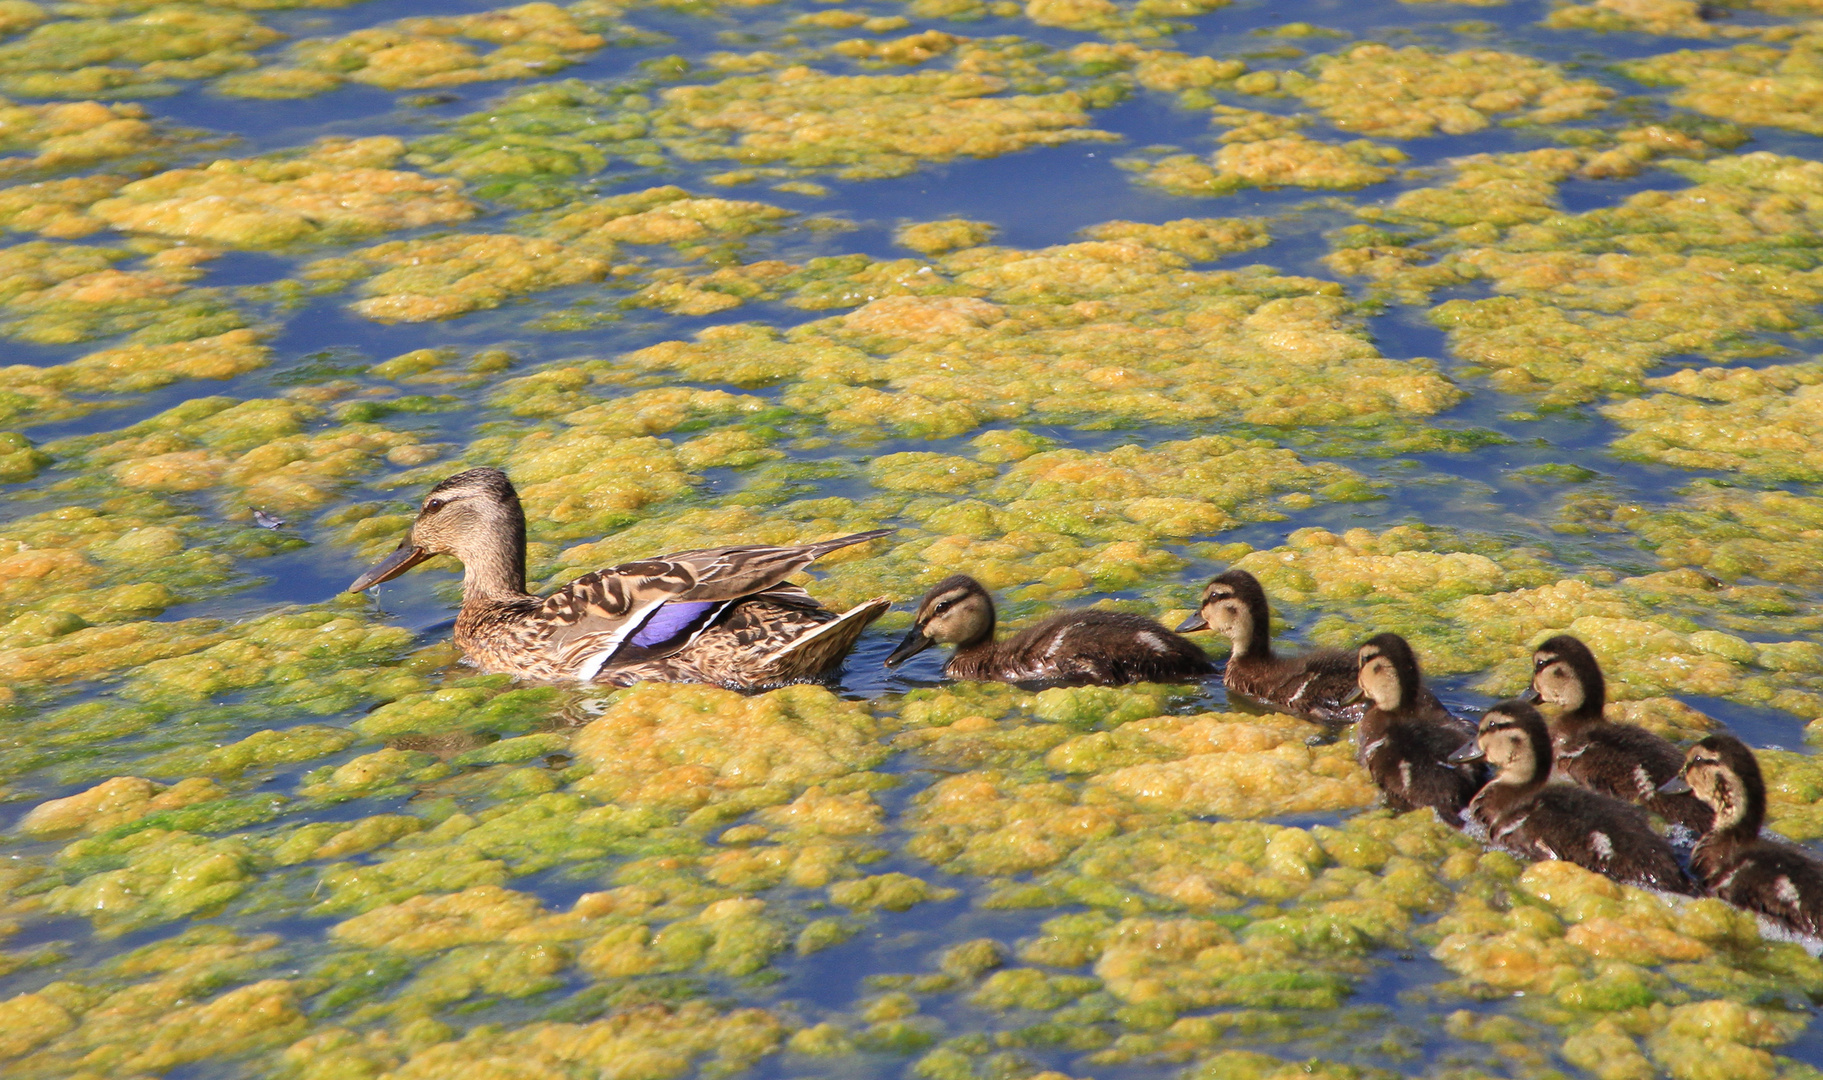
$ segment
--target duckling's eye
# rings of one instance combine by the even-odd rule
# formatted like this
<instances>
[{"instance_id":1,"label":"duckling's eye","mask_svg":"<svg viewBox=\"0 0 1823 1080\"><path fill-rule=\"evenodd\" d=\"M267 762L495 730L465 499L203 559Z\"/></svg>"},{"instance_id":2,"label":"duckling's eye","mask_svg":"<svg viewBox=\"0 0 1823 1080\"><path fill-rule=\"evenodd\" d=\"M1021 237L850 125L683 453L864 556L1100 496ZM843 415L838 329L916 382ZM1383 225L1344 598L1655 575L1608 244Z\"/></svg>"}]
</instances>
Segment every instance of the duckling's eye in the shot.
<instances>
[{"instance_id":1,"label":"duckling's eye","mask_svg":"<svg viewBox=\"0 0 1823 1080\"><path fill-rule=\"evenodd\" d=\"M1535 658L1534 665L1535 670L1542 670L1550 661L1550 657L1540 656Z\"/></svg>"},{"instance_id":2,"label":"duckling's eye","mask_svg":"<svg viewBox=\"0 0 1823 1080\"><path fill-rule=\"evenodd\" d=\"M446 505L444 500L439 498L433 498L426 502L422 512L428 514L437 512Z\"/></svg>"}]
</instances>

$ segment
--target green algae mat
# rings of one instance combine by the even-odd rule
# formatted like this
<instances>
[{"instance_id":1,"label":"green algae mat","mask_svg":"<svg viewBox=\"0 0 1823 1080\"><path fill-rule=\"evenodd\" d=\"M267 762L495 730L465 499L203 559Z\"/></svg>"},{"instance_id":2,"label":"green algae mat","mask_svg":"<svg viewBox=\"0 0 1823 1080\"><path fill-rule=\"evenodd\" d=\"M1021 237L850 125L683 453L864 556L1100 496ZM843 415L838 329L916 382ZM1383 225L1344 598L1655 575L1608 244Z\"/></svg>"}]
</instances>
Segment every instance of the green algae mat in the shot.
<instances>
[{"instance_id":1,"label":"green algae mat","mask_svg":"<svg viewBox=\"0 0 1823 1080\"><path fill-rule=\"evenodd\" d=\"M1391 1080L1823 1080L1823 961L1718 901L1672 902L1557 863L1526 866L1420 815L1383 811L1348 742L1312 745L1302 722L1237 710L1215 685L1033 690L943 682L934 652L891 674L880 667L918 594L951 572L982 579L1013 626L1088 602L1179 621L1209 575L1239 564L1266 583L1290 641L1345 646L1386 629L1411 637L1443 699L1467 713L1525 686L1533 643L1570 631L1603 659L1617 716L1683 741L1726 726L1760 749L1778 832L1823 843L1823 518L1823 4L1815 0L1365 0L585 0L489 8L486 0L0 0L0 1023L0 1076L97 1080L810 1080ZM525 498L538 588L629 558L715 543L791 543L887 526L890 542L830 556L802 580L831 606L898 596L835 682L750 696L699 686L539 687L476 674L449 644L459 579L446 559L365 597L341 590L400 537L428 485L482 464L507 469Z\"/></svg>"}]
</instances>

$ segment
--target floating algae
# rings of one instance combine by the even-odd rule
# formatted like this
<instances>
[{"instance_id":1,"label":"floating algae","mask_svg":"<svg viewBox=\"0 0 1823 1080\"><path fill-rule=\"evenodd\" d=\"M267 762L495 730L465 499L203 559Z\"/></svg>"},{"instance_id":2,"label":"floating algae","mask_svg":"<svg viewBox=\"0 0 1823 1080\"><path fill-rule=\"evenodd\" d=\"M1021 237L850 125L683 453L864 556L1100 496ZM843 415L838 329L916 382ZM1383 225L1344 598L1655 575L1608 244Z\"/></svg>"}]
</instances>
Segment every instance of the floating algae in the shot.
<instances>
[{"instance_id":1,"label":"floating algae","mask_svg":"<svg viewBox=\"0 0 1823 1080\"><path fill-rule=\"evenodd\" d=\"M1640 393L1642 373L1671 355L1687 352L1723 361L1781 352L1765 335L1807 326L1818 296L1807 260L1785 255L1816 232L1808 211L1820 173L1816 163L1762 152L1698 162L1669 157L1664 165L1694 181L1688 189L1639 192L1613 207L1574 215L1556 213L1552 188L1587 165L1571 150L1550 150L1463 162L1459 177L1445 188L1414 191L1371 213L1375 219L1445 227L1439 239L1411 247L1343 249L1331 259L1338 269L1377 277L1403 299L1416 300L1439 287L1486 280L1500 296L1446 301L1431 311L1432 321L1450 332L1453 351L1490 372L1508 392L1536 392L1549 405ZM1480 207L1502 202L1501 216L1488 217Z\"/></svg>"},{"instance_id":2,"label":"floating algae","mask_svg":"<svg viewBox=\"0 0 1823 1080\"><path fill-rule=\"evenodd\" d=\"M1325 31L1335 14L1170 2L528 5L469 14L260 0L174 9L145 0L46 6L0 3L5 62L0 329L18 344L0 375L0 806L11 810L0 884L0 1072L25 1077L198 1074L292 1078L908 1074L926 1080L1437 1075L1800 1078L1813 1072L1818 961L1717 901L1672 902L1557 864L1523 865L1422 814L1388 815L1343 740L1284 716L1244 714L1201 687L1027 689L878 674L899 610L864 638L841 683L745 696L706 687L546 688L465 670L444 626L458 592L445 560L369 599L330 595L400 540L430 483L476 464L506 468L525 498L534 589L666 550L896 530L792 579L832 605L914 596L950 572L980 576L1012 628L1084 603L1180 620L1202 580L1233 563L1260 575L1295 638L1346 647L1381 629L1411 636L1445 700L1462 710L1524 686L1533 644L1558 631L1589 640L1608 670L1613 714L1684 743L1753 713L1777 831L1805 842L1823 835L1823 776L1800 746L1823 722L1814 351L1816 165L1801 142L1742 147L1743 125L1790 125L1805 101L1807 4L1756 4L1740 18L1677 1L1477 7L1501 32L1390 4ZM307 132L263 97L320 95ZM1697 52L1588 29L1685 35Z\"/></svg>"},{"instance_id":3,"label":"floating algae","mask_svg":"<svg viewBox=\"0 0 1823 1080\"><path fill-rule=\"evenodd\" d=\"M0 44L0 88L13 95L62 98L129 97L173 93L177 88L169 81L209 78L257 64L249 54L285 37L246 13L171 6L117 20L74 18L43 23L19 39Z\"/></svg>"},{"instance_id":4,"label":"floating algae","mask_svg":"<svg viewBox=\"0 0 1823 1080\"><path fill-rule=\"evenodd\" d=\"M267 99L305 97L332 90L350 80L390 90L438 88L482 81L534 76L559 71L607 42L602 35L588 31L571 12L550 3L537 2L465 16L413 18L331 39L302 41L290 47L290 64L227 75L216 82L217 91L233 96ZM494 50L480 55L469 42L494 44Z\"/></svg>"},{"instance_id":5,"label":"floating algae","mask_svg":"<svg viewBox=\"0 0 1823 1080\"><path fill-rule=\"evenodd\" d=\"M1812 134L1823 133L1816 116L1816 104L1823 91L1823 81L1818 78L1817 41L1804 35L1783 48L1772 45L1740 45L1724 50L1686 50L1634 61L1623 66L1625 73L1647 85L1683 87L1670 100L1699 112L1743 124L1775 126Z\"/></svg>"}]
</instances>

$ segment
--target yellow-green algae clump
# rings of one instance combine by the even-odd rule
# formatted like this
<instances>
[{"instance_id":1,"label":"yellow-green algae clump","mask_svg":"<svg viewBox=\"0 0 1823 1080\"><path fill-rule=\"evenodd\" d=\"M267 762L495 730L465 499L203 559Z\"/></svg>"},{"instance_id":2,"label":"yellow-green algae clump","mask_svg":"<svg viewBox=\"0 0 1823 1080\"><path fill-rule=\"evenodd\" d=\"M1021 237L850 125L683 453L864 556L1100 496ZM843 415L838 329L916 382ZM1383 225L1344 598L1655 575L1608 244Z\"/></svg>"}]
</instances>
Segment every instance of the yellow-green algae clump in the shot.
<instances>
[{"instance_id":1,"label":"yellow-green algae clump","mask_svg":"<svg viewBox=\"0 0 1823 1080\"><path fill-rule=\"evenodd\" d=\"M1686 50L1624 63L1621 70L1647 85L1681 87L1670 99L1677 105L1743 124L1781 127L1813 135L1823 133L1823 122L1818 119L1817 104L1823 100L1823 77L1819 68L1817 38L1804 35L1783 48L1767 44L1738 45L1726 50Z\"/></svg>"},{"instance_id":2,"label":"yellow-green algae clump","mask_svg":"<svg viewBox=\"0 0 1823 1080\"><path fill-rule=\"evenodd\" d=\"M1271 138L1229 142L1207 160L1191 155L1172 155L1141 167L1140 180L1178 195L1223 195L1247 186L1268 189L1288 186L1324 190L1350 190L1382 182L1395 174L1390 166L1406 159L1402 151L1360 139L1346 144L1329 143L1293 133Z\"/></svg>"},{"instance_id":3,"label":"yellow-green algae clump","mask_svg":"<svg viewBox=\"0 0 1823 1080\"><path fill-rule=\"evenodd\" d=\"M1817 231L1813 208L1823 184L1823 164L1762 152L1697 162L1670 157L1664 165L1694 181L1687 189L1637 192L1613 207L1563 215L1553 206L1556 185L1587 167L1580 153L1556 149L1466 159L1449 185L1412 191L1367 216L1439 232L1437 240L1402 246L1368 244L1335 252L1330 261L1338 270L1369 275L1402 299L1417 301L1439 287L1486 280L1497 294L1489 299L1453 299L1431 310L1432 321L1450 332L1451 351L1488 372L1503 391L1537 393L1546 404L1564 404L1641 391L1642 377L1654 364L1681 352L1730 361L1779 352L1763 335L1808 326L1819 293L1813 270L1784 255ZM1668 132L1660 145L1679 146Z\"/></svg>"},{"instance_id":4,"label":"yellow-green algae clump","mask_svg":"<svg viewBox=\"0 0 1823 1080\"><path fill-rule=\"evenodd\" d=\"M1554 65L1516 54L1481 49L1441 54L1415 46L1398 49L1378 44L1364 44L1314 61L1314 78L1294 74L1279 79L1279 89L1302 98L1343 131L1407 139L1441 133L1459 135L1478 131L1509 114L1527 123L1547 124L1579 119L1604 108L1614 93L1591 80L1566 78Z\"/></svg>"},{"instance_id":5,"label":"yellow-green algae clump","mask_svg":"<svg viewBox=\"0 0 1823 1080\"><path fill-rule=\"evenodd\" d=\"M521 78L556 72L604 44L605 38L584 28L571 12L552 3L536 2L463 16L409 18L390 25L356 31L340 38L303 41L292 46L288 63L227 76L216 82L217 91L233 96L270 99L312 96L352 81L392 90L437 88L498 79ZM477 53L472 42L496 46L485 54Z\"/></svg>"},{"instance_id":6,"label":"yellow-green algae clump","mask_svg":"<svg viewBox=\"0 0 1823 1080\"><path fill-rule=\"evenodd\" d=\"M1196 268L1298 233L1298 212L1273 221L1134 214L1037 251L993 246L993 223L957 217L903 227L904 258L837 254L826 222L642 179L578 197L566 178L680 158L733 164L715 183L902 174L920 165L1098 138L1087 117L1136 81L1229 128L1212 158L1142 154L1196 184L1345 188L1392 178L1405 151L1308 135L1308 117L1213 106L1215 93L1282 93L1379 140L1595 116L1606 91L1516 54L1355 46L1294 73L1097 42L1060 51L833 10L790 25L908 36L816 47L765 32L695 69L657 60L639 82L526 86L410 146L385 136L215 165L147 156L176 143L132 106L16 105L0 223L59 242L122 230L119 247L31 241L8 250L5 332L50 348L110 339L0 371L0 418L27 432L188 380L249 380L41 442L0 432L0 477L31 499L0 534L0 706L16 737L0 754L0 784L25 813L1 875L0 969L27 991L0 1000L0 1070L26 1077L234 1070L302 1078L727 1074L779 1053L783 1072L853 1071L857 1050L927 1080L1047 1077L1181 1066L1198 1078L1363 1077L1443 1039L1451 1070L1534 1076L1565 1066L1612 1080L1804 1077L1784 1056L1823 981L1818 963L1717 902L1672 903L1566 867L1492 855L1427 814L1387 815L1352 750L1287 717L1226 712L1192 688L1026 690L966 684L854 699L813 686L747 697L702 687L564 688L519 685L460 669L446 634L349 598L289 608L218 603L307 540L334 566L391 549L429 481L476 463L506 467L532 515L531 569L545 587L597 566L709 542L793 542L894 525L892 539L825 559L810 587L833 604L912 594L951 571L981 576L1015 628L1077 595L1177 619L1205 573L1234 561L1258 574L1301 636L1346 647L1377 629L1407 633L1434 675L1482 672L1476 692L1516 691L1538 639L1565 630L1590 640L1609 671L1615 716L1687 742L1716 723L1670 694L1712 696L1823 718L1823 654L1809 600L1817 582L1813 364L1653 370L1682 351L1713 365L1772 353L1810 324L1813 177L1796 157L1719 157L1690 124L1560 132L1562 147L1461 159L1337 233L1330 268L1369 282L1370 303L1319 277ZM1256 552L1221 532L1402 492L1404 474L1328 454L1474 444L1440 417L1484 378L1554 405L1602 402L1623 456L1794 490L1703 484L1650 501L1602 478L1567 482L1529 541L1420 527L1300 529ZM182 77L284 95L355 81L400 89L533 74L584 55L613 11L596 4L405 21L304 44L251 71L252 20L191 20L244 33L212 52L44 70L136 93ZM270 331L294 300L344 285L358 313L386 322L454 318L600 282L623 304L698 318L764 299L820 314L787 330L737 322L616 356L427 345L379 364L341 352L293 358ZM920 4L917 19L991 15L1116 36L1151 34L1209 4ZM1373 303L1485 282L1495 294L1433 311L1463 369L1381 352L1367 330ZM791 960L850 942L914 947L909 972L868 972L853 1001L799 1007ZM1443 1021L1420 1035L1354 994L1392 955L1427 952L1450 973L1415 1004ZM1765 752L1775 828L1800 839L1823 834L1823 779L1804 754ZM307 287L203 288L220 248L313 248ZM1695 188L1637 192L1602 211L1563 213L1559 184L1632 176L1670 157ZM10 34L75 22L106 39L150 5L0 6ZM87 919L100 940L137 930L131 952L8 940L52 916ZM1579 540L1642 545L1619 573ZM291 519L278 531L247 524L256 506ZM531 215L466 224L495 205ZM833 54L868 74L817 72ZM1678 5L1608 5L1643 18Z\"/></svg>"},{"instance_id":7,"label":"yellow-green algae clump","mask_svg":"<svg viewBox=\"0 0 1823 1080\"><path fill-rule=\"evenodd\" d=\"M834 169L848 178L890 177L911 172L921 161L946 161L962 156L989 157L1037 146L1050 146L1110 136L1090 128L1083 98L1076 93L1000 95L1008 86L1000 77L962 72L931 71L899 75L831 75L801 65L766 75L734 76L718 84L678 87L665 91L654 122L700 135L677 144L679 156L694 160L725 158L756 165L777 164L803 169Z\"/></svg>"},{"instance_id":8,"label":"yellow-green algae clump","mask_svg":"<svg viewBox=\"0 0 1823 1080\"><path fill-rule=\"evenodd\" d=\"M206 167L171 170L124 186L116 196L97 203L90 212L116 229L236 247L262 248L358 238L397 229L463 221L477 213L477 206L459 194L459 184L388 168L405 152L400 139L383 137L326 141L304 156L290 160L219 160Z\"/></svg>"},{"instance_id":9,"label":"yellow-green algae clump","mask_svg":"<svg viewBox=\"0 0 1823 1080\"><path fill-rule=\"evenodd\" d=\"M257 65L249 53L283 39L284 35L244 13L171 5L122 19L61 19L43 23L17 39L0 45L0 87L12 94L40 97L77 98L168 93L176 88L168 81L208 78Z\"/></svg>"}]
</instances>

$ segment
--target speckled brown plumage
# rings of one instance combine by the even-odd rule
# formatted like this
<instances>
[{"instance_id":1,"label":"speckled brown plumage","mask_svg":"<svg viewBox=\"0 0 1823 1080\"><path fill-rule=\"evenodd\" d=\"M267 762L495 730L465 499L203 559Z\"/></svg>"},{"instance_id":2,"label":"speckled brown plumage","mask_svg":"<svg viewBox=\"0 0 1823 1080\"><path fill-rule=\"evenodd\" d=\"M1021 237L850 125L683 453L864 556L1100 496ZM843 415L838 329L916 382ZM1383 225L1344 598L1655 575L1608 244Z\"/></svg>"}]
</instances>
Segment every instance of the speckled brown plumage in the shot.
<instances>
[{"instance_id":1,"label":"speckled brown plumage","mask_svg":"<svg viewBox=\"0 0 1823 1080\"><path fill-rule=\"evenodd\" d=\"M1683 872L1670 845L1651 829L1644 811L1632 804L1568 783L1549 783L1552 764L1551 740L1543 718L1530 704L1516 699L1498 704L1483 717L1476 742L1457 755L1462 758L1485 756L1496 773L1469 804L1468 817L1486 830L1489 842L1530 859L1568 861L1626 884L1694 896L1696 889Z\"/></svg>"},{"instance_id":2,"label":"speckled brown plumage","mask_svg":"<svg viewBox=\"0 0 1823 1080\"><path fill-rule=\"evenodd\" d=\"M1692 853L1691 871L1707 893L1762 916L1792 931L1823 938L1823 861L1801 847L1760 836L1765 817L1765 785L1754 753L1734 736L1719 734L1706 737L1690 749L1678 777L1667 783L1675 789L1686 788L1714 811L1714 827L1698 841Z\"/></svg>"},{"instance_id":3,"label":"speckled brown plumage","mask_svg":"<svg viewBox=\"0 0 1823 1080\"><path fill-rule=\"evenodd\" d=\"M545 681L576 680L624 685L641 679L711 683L745 690L814 679L840 663L865 627L890 605L885 598L874 599L838 615L783 579L828 552L888 535L888 529L795 546L749 545L690 550L592 572L541 598L525 592L525 524L517 493L500 470L476 469L448 478L428 495L409 534L391 556L355 582L350 591L360 591L398 575L433 553L452 553L465 568L463 603L456 621L455 640L469 661L486 671Z\"/></svg>"},{"instance_id":4,"label":"speckled brown plumage","mask_svg":"<svg viewBox=\"0 0 1823 1080\"><path fill-rule=\"evenodd\" d=\"M1700 834L1710 829L1712 811L1693 795L1664 793L1659 788L1682 768L1685 755L1672 743L1644 729L1605 719L1605 678L1593 654L1583 642L1570 635L1556 635L1535 649L1531 695L1561 710L1549 720L1557 773L1585 787L1647 808L1671 824L1684 826Z\"/></svg>"},{"instance_id":5,"label":"speckled brown plumage","mask_svg":"<svg viewBox=\"0 0 1823 1080\"><path fill-rule=\"evenodd\" d=\"M939 583L925 596L914 617L914 627L886 662L892 666L934 643L957 645L944 673L955 679L1067 685L1119 685L1138 681L1187 682L1213 674L1213 665L1198 647L1152 620L1130 614L1089 609L1057 614L998 643L994 639L995 613L991 597L979 583L961 574Z\"/></svg>"}]
</instances>

